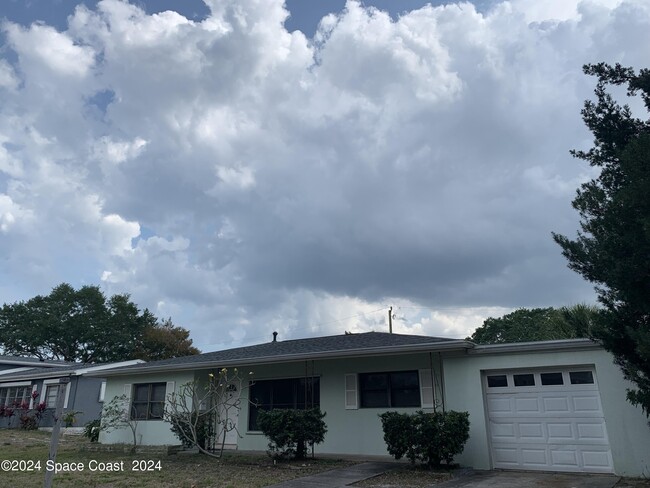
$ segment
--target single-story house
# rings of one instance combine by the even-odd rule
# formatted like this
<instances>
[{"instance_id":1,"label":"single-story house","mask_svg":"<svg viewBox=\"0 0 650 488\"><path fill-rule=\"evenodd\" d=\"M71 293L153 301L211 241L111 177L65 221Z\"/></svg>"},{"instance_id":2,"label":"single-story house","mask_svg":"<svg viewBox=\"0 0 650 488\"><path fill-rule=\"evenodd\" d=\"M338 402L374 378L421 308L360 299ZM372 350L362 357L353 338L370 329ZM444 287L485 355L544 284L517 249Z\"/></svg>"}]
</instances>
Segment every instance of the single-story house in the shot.
<instances>
[{"instance_id":1,"label":"single-story house","mask_svg":"<svg viewBox=\"0 0 650 488\"><path fill-rule=\"evenodd\" d=\"M259 409L294 408L317 405L326 413L327 434L323 443L316 446L316 453L387 455L379 414L389 410L404 412L443 410L469 411L471 436L457 462L478 469L513 469L605 473L632 476L650 476L650 425L642 411L626 402L626 382L611 355L589 339L582 339L496 345L477 345L469 341L423 336L373 332L281 341L274 338L267 343L107 370L106 399L125 394L130 399L137 421L137 438L142 445L180 444L165 420L161 419L162 408L184 383L202 381L222 368L235 368L254 379L241 392L241 410L232 414L239 431L229 433L228 445L241 450L265 450L268 442L256 426L256 414ZM100 434L101 443L130 443L131 431L124 429Z\"/></svg>"},{"instance_id":2,"label":"single-story house","mask_svg":"<svg viewBox=\"0 0 650 488\"><path fill-rule=\"evenodd\" d=\"M44 409L38 427L52 427L54 423L54 413L58 396L65 395L63 407L64 413L76 411L74 425L80 427L89 421L99 418L103 407L105 380L101 376L101 372L117 367L122 367L143 363L140 359L106 364L90 364L68 363L60 361L40 361L36 359L1 356L0 362L9 367L0 371L0 406L3 412L11 411L13 415L0 417L0 427L19 427L19 413L26 411L34 411L39 404L44 403ZM59 384L60 378L69 378L69 384ZM99 374L99 376L90 377L86 376L90 372Z\"/></svg>"}]
</instances>

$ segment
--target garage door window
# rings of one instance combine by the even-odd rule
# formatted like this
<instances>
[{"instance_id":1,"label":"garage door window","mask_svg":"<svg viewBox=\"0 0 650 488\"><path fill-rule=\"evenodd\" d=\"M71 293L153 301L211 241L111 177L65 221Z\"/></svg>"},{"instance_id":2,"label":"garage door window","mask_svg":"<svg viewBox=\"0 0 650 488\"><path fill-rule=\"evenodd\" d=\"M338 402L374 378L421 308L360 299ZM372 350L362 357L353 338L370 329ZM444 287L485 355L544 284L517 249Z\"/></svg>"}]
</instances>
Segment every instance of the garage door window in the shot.
<instances>
[{"instance_id":1,"label":"garage door window","mask_svg":"<svg viewBox=\"0 0 650 488\"><path fill-rule=\"evenodd\" d=\"M569 373L571 384L594 384L593 375L591 371L577 371L575 372L571 372Z\"/></svg>"},{"instance_id":2,"label":"garage door window","mask_svg":"<svg viewBox=\"0 0 650 488\"><path fill-rule=\"evenodd\" d=\"M491 375L487 377L488 385L488 387L492 388L499 387L506 387L508 386L507 377L506 375Z\"/></svg>"},{"instance_id":3,"label":"garage door window","mask_svg":"<svg viewBox=\"0 0 650 488\"><path fill-rule=\"evenodd\" d=\"M534 386L535 384L534 374L513 374L514 384L516 387L525 386Z\"/></svg>"},{"instance_id":4,"label":"garage door window","mask_svg":"<svg viewBox=\"0 0 650 488\"><path fill-rule=\"evenodd\" d=\"M564 384L563 380L563 376L561 372L552 372L550 373L540 373L540 377L542 385L547 386L558 385L562 385Z\"/></svg>"}]
</instances>

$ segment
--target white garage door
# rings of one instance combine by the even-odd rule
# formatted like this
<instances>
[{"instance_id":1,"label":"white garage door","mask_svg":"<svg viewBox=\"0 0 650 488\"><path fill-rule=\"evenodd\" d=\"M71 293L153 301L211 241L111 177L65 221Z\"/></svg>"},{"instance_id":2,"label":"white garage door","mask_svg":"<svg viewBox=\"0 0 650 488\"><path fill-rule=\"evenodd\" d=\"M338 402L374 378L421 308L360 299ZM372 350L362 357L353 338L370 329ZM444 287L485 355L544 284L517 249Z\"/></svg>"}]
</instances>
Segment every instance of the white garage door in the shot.
<instances>
[{"instance_id":1,"label":"white garage door","mask_svg":"<svg viewBox=\"0 0 650 488\"><path fill-rule=\"evenodd\" d=\"M555 369L531 371L523 370L487 372L484 377L493 468L556 471L613 473L612 457L595 374L592 367L560 367Z\"/></svg>"}]
</instances>

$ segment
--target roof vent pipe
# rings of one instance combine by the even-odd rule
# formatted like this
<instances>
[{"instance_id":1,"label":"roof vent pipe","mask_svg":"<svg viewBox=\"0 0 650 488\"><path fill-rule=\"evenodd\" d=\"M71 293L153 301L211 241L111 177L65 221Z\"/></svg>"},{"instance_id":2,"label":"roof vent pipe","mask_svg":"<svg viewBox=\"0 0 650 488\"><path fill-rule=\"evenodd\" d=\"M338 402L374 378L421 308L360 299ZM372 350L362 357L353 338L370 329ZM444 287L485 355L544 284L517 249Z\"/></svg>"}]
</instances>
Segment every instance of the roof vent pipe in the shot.
<instances>
[{"instance_id":1,"label":"roof vent pipe","mask_svg":"<svg viewBox=\"0 0 650 488\"><path fill-rule=\"evenodd\" d=\"M273 334L273 342L277 342L277 338L278 332L274 331Z\"/></svg>"}]
</instances>

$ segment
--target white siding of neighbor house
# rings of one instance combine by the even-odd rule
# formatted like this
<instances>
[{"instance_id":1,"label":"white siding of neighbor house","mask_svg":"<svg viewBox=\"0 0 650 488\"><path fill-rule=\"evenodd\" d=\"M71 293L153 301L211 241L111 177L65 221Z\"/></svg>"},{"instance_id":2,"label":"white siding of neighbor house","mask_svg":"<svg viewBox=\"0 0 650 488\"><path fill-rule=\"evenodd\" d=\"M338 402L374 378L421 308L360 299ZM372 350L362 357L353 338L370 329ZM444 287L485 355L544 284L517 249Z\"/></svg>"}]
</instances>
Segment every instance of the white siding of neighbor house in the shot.
<instances>
[{"instance_id":1,"label":"white siding of neighbor house","mask_svg":"<svg viewBox=\"0 0 650 488\"><path fill-rule=\"evenodd\" d=\"M550 352L507 353L484 355L465 355L445 358L443 363L446 409L470 411L470 438L463 453L455 459L458 463L480 469L492 469L488 439L487 415L484 400L484 390L481 378L482 371L571 366L594 366L613 459L615 474L625 476L650 476L650 428L647 417L639 409L626 402L626 389L633 386L624 380L619 367L614 364L612 356L602 349L585 349L581 350Z\"/></svg>"},{"instance_id":2,"label":"white siding of neighbor house","mask_svg":"<svg viewBox=\"0 0 650 488\"><path fill-rule=\"evenodd\" d=\"M179 372L177 373L155 374L111 377L107 379L104 404L107 405L114 397L123 395L125 391L125 385L131 385L141 383L174 382L174 388L177 393L180 386L193 380L194 372ZM170 429L170 424L162 420L139 420L137 424L136 437L139 445L177 445L181 443ZM100 443L105 444L133 444L133 438L131 429L127 427L107 432L100 432Z\"/></svg>"}]
</instances>

